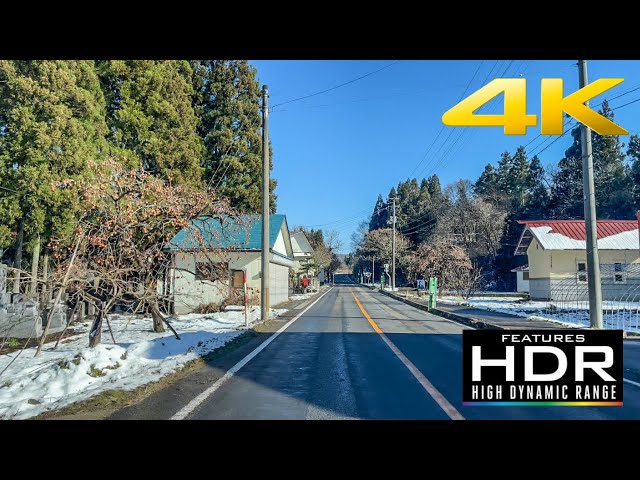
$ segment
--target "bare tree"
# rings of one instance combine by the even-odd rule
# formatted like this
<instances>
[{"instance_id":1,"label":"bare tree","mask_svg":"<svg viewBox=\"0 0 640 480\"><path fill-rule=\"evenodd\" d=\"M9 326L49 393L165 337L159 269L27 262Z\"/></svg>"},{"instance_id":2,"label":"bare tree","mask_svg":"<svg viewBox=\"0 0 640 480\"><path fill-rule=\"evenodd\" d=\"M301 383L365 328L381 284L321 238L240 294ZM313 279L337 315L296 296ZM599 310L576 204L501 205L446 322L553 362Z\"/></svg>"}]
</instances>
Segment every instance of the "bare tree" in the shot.
<instances>
[{"instance_id":1,"label":"bare tree","mask_svg":"<svg viewBox=\"0 0 640 480\"><path fill-rule=\"evenodd\" d=\"M500 242L506 223L507 212L473 194L470 182L462 179L447 187L445 193L448 199L449 206L443 214L436 228L436 237L458 245L464 248L471 258L475 258L479 256L488 256L491 260L495 258L500 247Z\"/></svg>"},{"instance_id":2,"label":"bare tree","mask_svg":"<svg viewBox=\"0 0 640 480\"><path fill-rule=\"evenodd\" d=\"M462 288L459 293L466 299L470 298L472 296L479 290L485 288L486 284L483 269L479 265L477 261L473 261L471 268L462 278L463 282Z\"/></svg>"},{"instance_id":3,"label":"bare tree","mask_svg":"<svg viewBox=\"0 0 640 480\"><path fill-rule=\"evenodd\" d=\"M379 229L368 232L365 236L359 248L358 253L361 258L370 258L375 256L376 259L390 264L392 257L392 238L393 230L389 228L385 229ZM410 248L410 243L408 239L399 232L396 232L396 257L399 263L402 263L402 258L406 255Z\"/></svg>"},{"instance_id":4,"label":"bare tree","mask_svg":"<svg viewBox=\"0 0 640 480\"><path fill-rule=\"evenodd\" d=\"M174 235L184 227L191 232L188 248L193 248L222 257L226 254L217 250L212 241L206 241L202 231L189 221L205 213L221 217L232 213L225 202L217 202L215 193L186 186L174 186L142 170L128 170L113 158L103 165L91 164L95 174L91 182L80 187L87 210L74 231L71 242L66 239L52 240L49 247L55 254L57 266L53 273L53 282L62 285L62 279L71 272L65 286L70 294L91 300L99 309L90 333L90 347L99 344L103 318L108 322L107 313L118 301L126 303L138 310L146 305L152 315L154 331L163 332L165 324L171 327L159 308L164 295L157 283L171 265L171 258L165 248ZM68 245L78 244L76 261L73 265ZM65 188L57 184L54 188Z\"/></svg>"},{"instance_id":5,"label":"bare tree","mask_svg":"<svg viewBox=\"0 0 640 480\"><path fill-rule=\"evenodd\" d=\"M343 244L340 238L339 232L335 230L328 230L324 235L324 243L327 248L330 252L337 253L342 248Z\"/></svg>"},{"instance_id":6,"label":"bare tree","mask_svg":"<svg viewBox=\"0 0 640 480\"><path fill-rule=\"evenodd\" d=\"M418 260L417 272L427 277L433 276L438 278L438 285L440 289L461 290L465 288L472 265L468 255L464 249L450 241L444 240L438 240L433 243L423 243L418 246L415 254Z\"/></svg>"},{"instance_id":7,"label":"bare tree","mask_svg":"<svg viewBox=\"0 0 640 480\"><path fill-rule=\"evenodd\" d=\"M351 235L351 247L353 252L357 251L361 244L365 236L369 230L369 220L362 220L358 225L357 229Z\"/></svg>"}]
</instances>

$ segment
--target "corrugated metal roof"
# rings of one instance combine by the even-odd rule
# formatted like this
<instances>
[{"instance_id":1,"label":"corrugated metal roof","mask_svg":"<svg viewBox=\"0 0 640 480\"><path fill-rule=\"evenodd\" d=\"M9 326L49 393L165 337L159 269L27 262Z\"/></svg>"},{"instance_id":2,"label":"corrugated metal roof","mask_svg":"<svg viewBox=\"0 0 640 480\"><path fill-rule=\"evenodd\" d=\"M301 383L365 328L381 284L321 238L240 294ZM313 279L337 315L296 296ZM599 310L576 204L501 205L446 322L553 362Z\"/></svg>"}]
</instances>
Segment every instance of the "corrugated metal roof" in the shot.
<instances>
[{"instance_id":1,"label":"corrugated metal roof","mask_svg":"<svg viewBox=\"0 0 640 480\"><path fill-rule=\"evenodd\" d=\"M586 233L584 220L553 220L549 221L518 221L525 226L525 231L530 231L544 249L555 250L586 250ZM597 222L598 240L598 248L605 250L636 250L640 247L637 221L617 220L603 220ZM522 235L521 242L527 239L527 235ZM516 252L520 250L521 245L518 245Z\"/></svg>"},{"instance_id":2,"label":"corrugated metal roof","mask_svg":"<svg viewBox=\"0 0 640 480\"><path fill-rule=\"evenodd\" d=\"M314 251L307 239L306 235L302 231L298 231L290 234L292 243L293 251L295 256L311 255Z\"/></svg>"},{"instance_id":3,"label":"corrugated metal roof","mask_svg":"<svg viewBox=\"0 0 640 480\"><path fill-rule=\"evenodd\" d=\"M197 250L203 248L201 243L195 236L201 234L206 248L217 249L260 250L262 234L262 215L248 214L235 217L228 217L216 218L208 216L199 217L190 222L190 226L182 229L170 241L167 249L172 251L179 250ZM270 248L274 247L276 239L282 228L282 224L286 221L286 216L282 214L271 214L269 218Z\"/></svg>"},{"instance_id":4,"label":"corrugated metal roof","mask_svg":"<svg viewBox=\"0 0 640 480\"><path fill-rule=\"evenodd\" d=\"M527 225L532 228L546 226L551 228L551 233L557 233L574 240L586 240L585 220L550 220L548 221L519 221L518 223ZM635 220L597 220L597 235L598 239L603 239L610 236L638 229L638 222Z\"/></svg>"}]
</instances>

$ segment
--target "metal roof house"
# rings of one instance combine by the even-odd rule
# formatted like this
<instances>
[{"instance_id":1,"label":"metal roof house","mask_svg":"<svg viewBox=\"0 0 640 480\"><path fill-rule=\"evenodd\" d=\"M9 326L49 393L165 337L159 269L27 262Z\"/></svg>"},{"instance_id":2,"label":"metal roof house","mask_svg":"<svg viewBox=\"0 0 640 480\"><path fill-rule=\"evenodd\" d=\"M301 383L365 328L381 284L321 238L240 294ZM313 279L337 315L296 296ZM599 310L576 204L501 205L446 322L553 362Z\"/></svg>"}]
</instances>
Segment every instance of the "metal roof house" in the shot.
<instances>
[{"instance_id":1,"label":"metal roof house","mask_svg":"<svg viewBox=\"0 0 640 480\"><path fill-rule=\"evenodd\" d=\"M246 271L249 299L256 299L259 304L260 289L262 222L262 215L241 215L237 217L217 218L206 216L195 219L173 237L165 249L172 255L172 265L165 281L165 288L171 304L173 313L180 314L193 312L203 305L220 302L243 289L243 276ZM270 304L274 305L289 300L289 270L294 264L292 243L285 214L273 214L269 216L270 238L269 252L270 269L269 288Z\"/></svg>"},{"instance_id":2,"label":"metal roof house","mask_svg":"<svg viewBox=\"0 0 640 480\"><path fill-rule=\"evenodd\" d=\"M584 220L530 220L517 222L524 226L514 255L527 255L530 297L534 299L557 300L585 300L588 296L586 254L586 233ZM640 285L640 242L637 221L617 220L598 220L597 225L598 244L603 300L613 300L618 298L631 288Z\"/></svg>"}]
</instances>

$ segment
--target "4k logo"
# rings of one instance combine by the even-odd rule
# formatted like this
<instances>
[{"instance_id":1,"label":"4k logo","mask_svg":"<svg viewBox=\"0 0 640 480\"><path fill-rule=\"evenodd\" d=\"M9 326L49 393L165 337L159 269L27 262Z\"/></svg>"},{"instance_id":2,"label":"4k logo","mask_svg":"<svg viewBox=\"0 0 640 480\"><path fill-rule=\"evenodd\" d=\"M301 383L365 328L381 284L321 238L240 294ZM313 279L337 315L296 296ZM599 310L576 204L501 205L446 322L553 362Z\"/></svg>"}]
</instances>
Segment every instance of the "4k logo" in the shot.
<instances>
[{"instance_id":1,"label":"4k logo","mask_svg":"<svg viewBox=\"0 0 640 480\"><path fill-rule=\"evenodd\" d=\"M455 105L442 116L443 124L450 126L504 126L505 135L525 135L528 127L537 126L537 115L526 113L526 79L518 78L500 78L492 81ZM601 78L569 95L564 96L563 79L557 78L541 79L541 134L546 135L560 135L564 133L563 116L565 112L577 120L601 135L627 135L628 131L586 106L584 103L625 81L621 78ZM504 91L504 112L500 115L474 114L476 110L497 96Z\"/></svg>"}]
</instances>

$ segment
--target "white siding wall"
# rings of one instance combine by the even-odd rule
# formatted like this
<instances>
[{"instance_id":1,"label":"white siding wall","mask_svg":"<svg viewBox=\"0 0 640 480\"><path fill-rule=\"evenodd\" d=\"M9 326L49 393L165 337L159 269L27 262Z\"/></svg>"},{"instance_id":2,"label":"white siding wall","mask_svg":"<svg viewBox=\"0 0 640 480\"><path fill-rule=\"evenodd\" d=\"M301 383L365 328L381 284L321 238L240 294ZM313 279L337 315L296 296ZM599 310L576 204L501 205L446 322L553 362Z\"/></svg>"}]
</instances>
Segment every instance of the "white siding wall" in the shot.
<instances>
[{"instance_id":1,"label":"white siding wall","mask_svg":"<svg viewBox=\"0 0 640 480\"><path fill-rule=\"evenodd\" d=\"M283 236L282 229L278 234L274 243L273 250L274 251L283 255L287 255L287 252L285 242Z\"/></svg>"},{"instance_id":2,"label":"white siding wall","mask_svg":"<svg viewBox=\"0 0 640 480\"><path fill-rule=\"evenodd\" d=\"M183 314L192 312L203 304L218 303L228 296L231 290L230 286L219 282L202 281L196 280L194 275L196 256L200 262L205 260L204 254L182 253L178 252L175 256L175 279L173 295L175 314ZM219 257L217 261L229 261L229 270L247 270L247 284L250 298L255 295L259 298L261 283L260 275L261 265L260 252L239 252L229 254L224 257ZM270 262L270 304L275 305L288 300L288 267ZM285 259L283 263L292 263ZM277 261L282 262L279 258Z\"/></svg>"},{"instance_id":3,"label":"white siding wall","mask_svg":"<svg viewBox=\"0 0 640 480\"><path fill-rule=\"evenodd\" d=\"M287 301L289 292L288 283L288 267L272 263L271 262L270 267L269 297L270 296L269 302L272 306Z\"/></svg>"},{"instance_id":4,"label":"white siding wall","mask_svg":"<svg viewBox=\"0 0 640 480\"><path fill-rule=\"evenodd\" d=\"M530 292L529 291L529 280L524 280L524 272L518 271L517 274L517 292L526 293Z\"/></svg>"}]
</instances>

